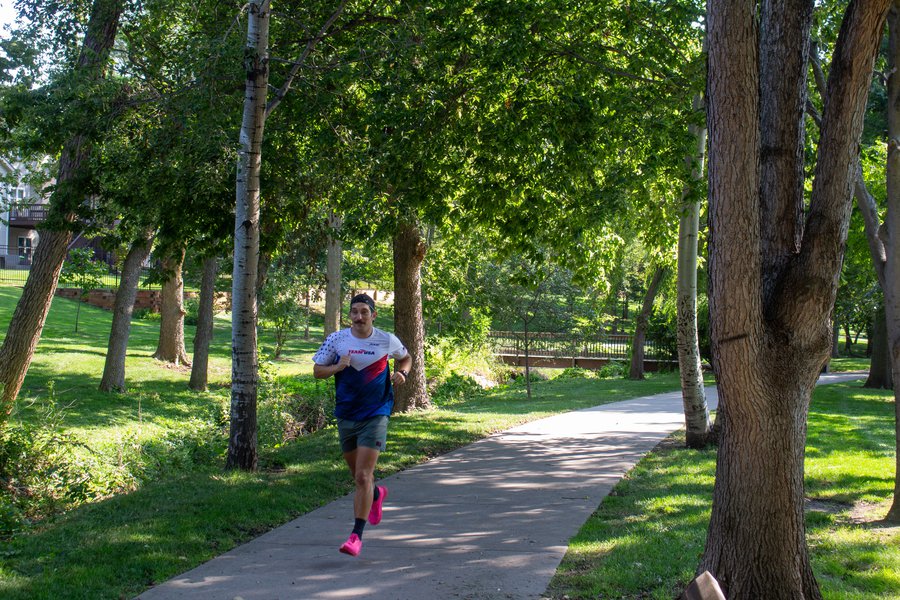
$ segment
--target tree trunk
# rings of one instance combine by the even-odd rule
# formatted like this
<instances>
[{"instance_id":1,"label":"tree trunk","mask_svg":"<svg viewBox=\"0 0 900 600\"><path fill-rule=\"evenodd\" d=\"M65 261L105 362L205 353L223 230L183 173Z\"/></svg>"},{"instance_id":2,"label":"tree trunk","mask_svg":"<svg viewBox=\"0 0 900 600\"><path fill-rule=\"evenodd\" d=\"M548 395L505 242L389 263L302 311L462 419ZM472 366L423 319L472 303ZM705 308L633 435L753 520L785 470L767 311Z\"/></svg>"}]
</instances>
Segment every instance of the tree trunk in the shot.
<instances>
[{"instance_id":1,"label":"tree trunk","mask_svg":"<svg viewBox=\"0 0 900 600\"><path fill-rule=\"evenodd\" d=\"M694 186L687 184L682 194L679 230L677 270L677 341L681 384L686 426L686 445L690 448L702 448L708 443L712 426L705 396L701 358L699 346L697 318L697 282L700 200L694 197ZM696 156L687 159L691 167L691 180L695 182L702 178L706 147L706 128L691 124L688 131L697 139ZM700 110L703 106L703 100L698 94L694 99L694 110Z\"/></svg>"},{"instance_id":2,"label":"tree trunk","mask_svg":"<svg viewBox=\"0 0 900 600\"><path fill-rule=\"evenodd\" d=\"M42 231L29 276L10 322L0 353L0 428L6 422L30 365L48 313L73 233L71 229L66 231ZM65 144L61 153L54 192L50 200L50 212L70 224L75 222L74 208L86 198L85 184L90 177L88 165L91 151L91 141L85 134L75 133ZM76 77L88 81L102 79L110 51L115 38L123 5L122 0L95 0L75 72Z\"/></svg>"},{"instance_id":3,"label":"tree trunk","mask_svg":"<svg viewBox=\"0 0 900 600\"><path fill-rule=\"evenodd\" d=\"M141 276L142 266L151 251L153 239L153 230L146 230L139 239L133 241L124 261L120 283L116 295L113 310L112 323L104 369L99 389L108 392L124 392L126 388L125 383L125 366L132 314Z\"/></svg>"},{"instance_id":4,"label":"tree trunk","mask_svg":"<svg viewBox=\"0 0 900 600\"><path fill-rule=\"evenodd\" d=\"M884 305L877 307L874 317L873 335L870 344L872 350L869 373L864 387L876 389L893 389L891 367L891 360L888 339L885 310Z\"/></svg>"},{"instance_id":5,"label":"tree trunk","mask_svg":"<svg viewBox=\"0 0 900 600\"><path fill-rule=\"evenodd\" d=\"M885 233L883 243L885 247L884 279L883 288L887 340L892 374L891 383L900 379L900 253L900 182L900 107L900 55L900 2L894 0L888 18L889 31L888 100L887 104L888 118L888 152L886 170L887 196L888 206L884 225ZM893 386L895 410L895 456L896 464L893 502L887 516L887 520L900 521L900 390L900 386Z\"/></svg>"},{"instance_id":6,"label":"tree trunk","mask_svg":"<svg viewBox=\"0 0 900 600\"><path fill-rule=\"evenodd\" d=\"M889 0L850 1L834 52L808 214L804 212L803 115L806 103L806 74L813 1L801 0L762 4L759 14L755 0L710 0L708 9L710 166L709 178L711 334L721 397L727 409L719 446L713 503L706 548L698 572L708 570L721 583L728 600L756 598L817 600L822 597L811 568L805 540L803 470L807 416L812 389L831 348L831 318L849 222L854 164L874 61Z\"/></svg>"},{"instance_id":7,"label":"tree trunk","mask_svg":"<svg viewBox=\"0 0 900 600\"><path fill-rule=\"evenodd\" d=\"M635 331L632 341L631 360L629 378L633 380L644 379L644 347L646 336L646 332L655 299L664 276L668 270L664 267L657 267L652 277L644 298L641 311L637 317Z\"/></svg>"},{"instance_id":8,"label":"tree trunk","mask_svg":"<svg viewBox=\"0 0 900 600\"><path fill-rule=\"evenodd\" d=\"M427 393L424 364L424 323L422 309L421 282L421 265L424 260L427 248L418 225L410 222L400 222L393 240L395 294L394 298L395 332L411 354L413 362L407 382L395 389L395 410L401 412L429 407L430 401Z\"/></svg>"},{"instance_id":9,"label":"tree trunk","mask_svg":"<svg viewBox=\"0 0 900 600\"><path fill-rule=\"evenodd\" d=\"M180 249L174 257L167 257L163 262L163 269L172 275L163 283L161 292L160 327L158 346L152 358L177 365L191 365L186 352L184 330L184 317L186 313L184 307L184 285L182 275L182 269L185 251Z\"/></svg>"},{"instance_id":10,"label":"tree trunk","mask_svg":"<svg viewBox=\"0 0 900 600\"><path fill-rule=\"evenodd\" d=\"M236 206L232 304L232 388L230 436L226 464L227 469L256 470L258 461L257 440L257 383L258 379L256 286L259 256L260 186L261 152L266 111L266 97L268 81L268 39L270 11L268 0L250 0L247 39L244 58L247 77L246 81L236 186Z\"/></svg>"},{"instance_id":11,"label":"tree trunk","mask_svg":"<svg viewBox=\"0 0 900 600\"><path fill-rule=\"evenodd\" d=\"M835 317L833 321L832 328L833 335L832 343L832 347L831 358L840 358L840 325Z\"/></svg>"},{"instance_id":12,"label":"tree trunk","mask_svg":"<svg viewBox=\"0 0 900 600\"><path fill-rule=\"evenodd\" d=\"M251 0L248 5L247 36L243 60L246 76L242 121L239 137L238 167L236 181L236 195L232 301L232 379L231 422L226 469L255 470L258 462L257 443L257 394L258 372L257 339L257 285L260 244L260 189L261 151L266 118L282 101L310 54L331 28L346 6L343 0L312 40L307 41L300 56L295 59L289 73L271 101L267 103L268 74L268 45L270 18L270 0Z\"/></svg>"},{"instance_id":13,"label":"tree trunk","mask_svg":"<svg viewBox=\"0 0 900 600\"><path fill-rule=\"evenodd\" d=\"M530 402L532 398L531 375L530 356L530 350L529 327L528 329L529 320L526 318L524 322L524 333L525 371L527 398Z\"/></svg>"},{"instance_id":14,"label":"tree trunk","mask_svg":"<svg viewBox=\"0 0 900 600\"><path fill-rule=\"evenodd\" d=\"M310 330L311 308L311 293L308 288L305 292L305 315L304 336L304 340L309 341L310 339Z\"/></svg>"},{"instance_id":15,"label":"tree trunk","mask_svg":"<svg viewBox=\"0 0 900 600\"><path fill-rule=\"evenodd\" d=\"M206 257L203 262L201 286L196 330L193 345L193 361L189 388L196 391L206 391L208 383L209 347L213 337L215 286L218 269L218 259L214 257Z\"/></svg>"},{"instance_id":16,"label":"tree trunk","mask_svg":"<svg viewBox=\"0 0 900 600\"><path fill-rule=\"evenodd\" d=\"M342 296L341 291L342 243L336 234L328 237L326 271L325 314L324 333L325 337L341 328L341 319L342 309L341 304ZM341 218L331 211L329 217L329 227L336 232L341 228Z\"/></svg>"},{"instance_id":17,"label":"tree trunk","mask_svg":"<svg viewBox=\"0 0 900 600\"><path fill-rule=\"evenodd\" d=\"M844 324L845 344L845 352L848 358L853 356L852 347L852 337L850 329L850 325L849 322Z\"/></svg>"}]
</instances>

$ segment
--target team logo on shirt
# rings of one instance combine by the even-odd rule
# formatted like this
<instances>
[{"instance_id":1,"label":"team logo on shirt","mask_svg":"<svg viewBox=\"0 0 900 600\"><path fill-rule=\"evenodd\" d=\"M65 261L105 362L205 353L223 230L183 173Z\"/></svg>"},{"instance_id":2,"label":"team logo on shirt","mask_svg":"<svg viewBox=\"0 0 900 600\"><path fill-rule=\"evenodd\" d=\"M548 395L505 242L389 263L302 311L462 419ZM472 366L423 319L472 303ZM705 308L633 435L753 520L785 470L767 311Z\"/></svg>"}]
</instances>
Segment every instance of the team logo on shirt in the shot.
<instances>
[{"instance_id":1,"label":"team logo on shirt","mask_svg":"<svg viewBox=\"0 0 900 600\"><path fill-rule=\"evenodd\" d=\"M359 349L352 349L348 351L348 354L355 355L376 355L375 351Z\"/></svg>"}]
</instances>

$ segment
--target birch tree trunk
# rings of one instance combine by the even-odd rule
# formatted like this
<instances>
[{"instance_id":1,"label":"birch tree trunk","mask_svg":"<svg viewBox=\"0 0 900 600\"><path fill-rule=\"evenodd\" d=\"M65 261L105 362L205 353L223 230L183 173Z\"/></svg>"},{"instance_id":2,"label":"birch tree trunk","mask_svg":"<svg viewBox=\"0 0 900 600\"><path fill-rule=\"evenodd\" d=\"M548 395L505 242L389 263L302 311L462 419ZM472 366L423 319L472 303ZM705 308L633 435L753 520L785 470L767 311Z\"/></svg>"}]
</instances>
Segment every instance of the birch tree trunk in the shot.
<instances>
[{"instance_id":1,"label":"birch tree trunk","mask_svg":"<svg viewBox=\"0 0 900 600\"><path fill-rule=\"evenodd\" d=\"M108 392L122 392L126 391L125 378L125 366L132 314L141 276L142 266L151 251L153 240L153 230L146 230L141 237L133 242L126 256L122 270L122 275L116 295L113 309L112 322L104 369L99 389Z\"/></svg>"},{"instance_id":2,"label":"birch tree trunk","mask_svg":"<svg viewBox=\"0 0 900 600\"><path fill-rule=\"evenodd\" d=\"M644 298L641 311L638 315L636 322L635 332L632 340L631 359L629 378L633 380L644 379L644 360L645 356L644 347L649 319L653 306L654 301L667 270L665 267L657 267L652 277Z\"/></svg>"},{"instance_id":3,"label":"birch tree trunk","mask_svg":"<svg viewBox=\"0 0 900 600\"><path fill-rule=\"evenodd\" d=\"M10 322L3 344L0 348L0 428L6 422L30 365L48 313L73 233L74 228L64 231L41 231L29 276ZM55 189L50 201L50 211L72 225L75 220L74 208L87 197L84 184L90 177L88 166L92 142L85 134L75 133L64 145L60 157ZM75 71L76 78L86 81L96 81L104 76L110 51L115 39L124 3L120 0L95 0Z\"/></svg>"},{"instance_id":4,"label":"birch tree trunk","mask_svg":"<svg viewBox=\"0 0 900 600\"><path fill-rule=\"evenodd\" d=\"M697 315L697 282L700 200L694 198L689 183L682 192L679 231L677 267L677 292L676 307L678 359L686 426L686 446L690 448L702 448L708 443L712 426L705 396L701 358L699 346ZM703 175L707 135L706 128L691 124L688 131L697 139L696 155L687 159L691 167L691 179L698 182ZM693 101L694 110L698 111L703 108L703 100L698 94Z\"/></svg>"},{"instance_id":5,"label":"birch tree trunk","mask_svg":"<svg viewBox=\"0 0 900 600\"><path fill-rule=\"evenodd\" d=\"M261 151L265 121L268 72L269 0L251 0L249 7L247 41L245 51L246 82L237 174L232 301L232 387L230 435L226 463L228 469L256 470L258 460L257 443L257 393L258 371L257 340L257 270L259 258L260 190Z\"/></svg>"},{"instance_id":6,"label":"birch tree trunk","mask_svg":"<svg viewBox=\"0 0 900 600\"><path fill-rule=\"evenodd\" d=\"M805 540L803 470L807 416L812 390L831 349L831 318L849 222L855 162L872 70L890 0L851 0L844 17L831 67L808 217L804 223L803 115L806 103L806 73L813 5L811 0L762 3L759 14L755 0L710 0L708 11L710 172L710 288L711 330L719 394L726 407L718 455L712 511L706 547L698 572L709 570L721 584L728 599L814 600L822 597L811 568Z\"/></svg>"},{"instance_id":7,"label":"birch tree trunk","mask_svg":"<svg viewBox=\"0 0 900 600\"><path fill-rule=\"evenodd\" d=\"M213 337L215 290L215 284L218 271L218 259L214 257L206 257L203 262L201 285L197 323L193 345L193 358L191 376L189 383L189 388L196 391L206 391L208 382L209 347Z\"/></svg>"},{"instance_id":8,"label":"birch tree trunk","mask_svg":"<svg viewBox=\"0 0 900 600\"><path fill-rule=\"evenodd\" d=\"M427 393L424 364L424 322L422 310L421 281L421 266L426 254L426 245L418 225L411 222L403 222L398 225L393 241L395 295L394 300L395 332L407 348L412 357L412 365L407 382L395 388L395 410L400 412L429 407L430 401Z\"/></svg>"},{"instance_id":9,"label":"birch tree trunk","mask_svg":"<svg viewBox=\"0 0 900 600\"><path fill-rule=\"evenodd\" d=\"M341 292L342 270L342 242L336 234L329 237L327 248L326 277L324 337L326 337L341 328L341 317L342 311L341 302L342 296ZM342 220L332 210L329 215L329 227L336 232L341 228Z\"/></svg>"},{"instance_id":10,"label":"birch tree trunk","mask_svg":"<svg viewBox=\"0 0 900 600\"><path fill-rule=\"evenodd\" d=\"M182 270L185 252L182 248L174 257L167 257L163 262L163 268L172 275L163 283L161 293L161 315L158 345L152 358L177 365L191 365L185 348L184 319L186 312L184 308L184 287Z\"/></svg>"}]
</instances>

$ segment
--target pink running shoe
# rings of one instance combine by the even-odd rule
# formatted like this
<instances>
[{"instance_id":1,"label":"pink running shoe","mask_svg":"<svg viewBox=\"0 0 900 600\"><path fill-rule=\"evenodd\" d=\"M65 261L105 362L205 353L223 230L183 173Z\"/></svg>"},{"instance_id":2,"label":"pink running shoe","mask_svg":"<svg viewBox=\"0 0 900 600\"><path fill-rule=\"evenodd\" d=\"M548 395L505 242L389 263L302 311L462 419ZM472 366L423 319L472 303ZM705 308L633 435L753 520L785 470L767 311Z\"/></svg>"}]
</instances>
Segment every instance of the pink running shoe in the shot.
<instances>
[{"instance_id":1,"label":"pink running shoe","mask_svg":"<svg viewBox=\"0 0 900 600\"><path fill-rule=\"evenodd\" d=\"M352 533L344 544L339 548L340 552L353 556L357 556L360 552L362 547L362 542L356 533Z\"/></svg>"},{"instance_id":2,"label":"pink running shoe","mask_svg":"<svg viewBox=\"0 0 900 600\"><path fill-rule=\"evenodd\" d=\"M382 519L382 506L388 494L388 489L382 486L378 486L379 494L378 500L374 501L371 508L368 519L368 523L372 525L378 525Z\"/></svg>"}]
</instances>

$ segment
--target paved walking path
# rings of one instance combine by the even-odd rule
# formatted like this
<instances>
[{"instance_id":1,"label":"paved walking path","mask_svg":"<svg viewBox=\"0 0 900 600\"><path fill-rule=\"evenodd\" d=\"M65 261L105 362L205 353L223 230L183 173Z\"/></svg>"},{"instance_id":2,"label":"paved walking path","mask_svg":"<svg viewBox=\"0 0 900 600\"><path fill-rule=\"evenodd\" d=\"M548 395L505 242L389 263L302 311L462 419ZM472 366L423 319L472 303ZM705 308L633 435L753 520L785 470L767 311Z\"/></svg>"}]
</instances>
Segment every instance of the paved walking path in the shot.
<instances>
[{"instance_id":1,"label":"paved walking path","mask_svg":"<svg viewBox=\"0 0 900 600\"><path fill-rule=\"evenodd\" d=\"M352 496L348 496L298 518L139 596L141 600L179 599L204 600L297 600L359 598L390 600L473 599L536 599L543 593L567 549L568 542L625 473L666 436L685 425L680 391L629 400L559 415L510 429L385 479L390 491L381 525L365 529L363 552L356 559L337 552L352 524ZM823 375L821 383L860 378L858 374ZM716 405L715 388L706 388L711 409Z\"/></svg>"}]
</instances>

